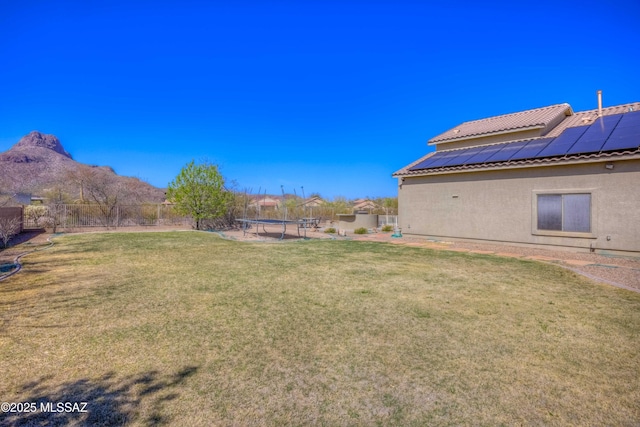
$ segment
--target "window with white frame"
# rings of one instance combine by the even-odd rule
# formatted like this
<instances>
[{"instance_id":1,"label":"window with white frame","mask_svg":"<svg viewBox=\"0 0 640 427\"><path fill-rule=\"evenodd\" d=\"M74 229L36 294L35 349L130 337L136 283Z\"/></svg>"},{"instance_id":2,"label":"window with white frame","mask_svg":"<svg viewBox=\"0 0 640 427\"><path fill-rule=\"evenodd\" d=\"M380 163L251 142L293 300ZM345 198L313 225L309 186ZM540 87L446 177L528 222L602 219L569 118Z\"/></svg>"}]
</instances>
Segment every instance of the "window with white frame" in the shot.
<instances>
[{"instance_id":1,"label":"window with white frame","mask_svg":"<svg viewBox=\"0 0 640 427\"><path fill-rule=\"evenodd\" d=\"M583 232L587 233L591 232L591 194L587 193L581 193L577 194L537 194L537 226L538 230L544 230L570 232Z\"/></svg>"}]
</instances>

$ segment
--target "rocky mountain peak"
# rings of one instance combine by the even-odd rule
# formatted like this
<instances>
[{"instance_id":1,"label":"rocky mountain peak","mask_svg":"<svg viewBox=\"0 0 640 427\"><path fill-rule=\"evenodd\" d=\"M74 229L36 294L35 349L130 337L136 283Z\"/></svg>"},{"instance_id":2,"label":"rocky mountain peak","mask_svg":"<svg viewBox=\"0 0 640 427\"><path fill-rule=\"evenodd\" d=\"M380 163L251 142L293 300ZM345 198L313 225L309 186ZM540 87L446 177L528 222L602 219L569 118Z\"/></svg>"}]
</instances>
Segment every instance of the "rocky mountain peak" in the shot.
<instances>
[{"instance_id":1,"label":"rocky mountain peak","mask_svg":"<svg viewBox=\"0 0 640 427\"><path fill-rule=\"evenodd\" d=\"M47 148L68 158L72 158L70 154L65 150L57 137L53 135L39 133L41 132L33 131L20 139L20 141L13 147L16 148L39 147Z\"/></svg>"}]
</instances>

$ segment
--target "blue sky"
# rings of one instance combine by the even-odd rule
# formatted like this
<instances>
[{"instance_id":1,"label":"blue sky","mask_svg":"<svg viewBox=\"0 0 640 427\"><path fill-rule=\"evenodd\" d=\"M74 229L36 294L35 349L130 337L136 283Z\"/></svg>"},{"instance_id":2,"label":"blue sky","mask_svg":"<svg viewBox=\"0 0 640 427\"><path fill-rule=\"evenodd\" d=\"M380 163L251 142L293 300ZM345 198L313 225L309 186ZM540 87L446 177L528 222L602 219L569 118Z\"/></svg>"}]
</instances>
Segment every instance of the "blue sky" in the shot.
<instances>
[{"instance_id":1,"label":"blue sky","mask_svg":"<svg viewBox=\"0 0 640 427\"><path fill-rule=\"evenodd\" d=\"M78 162L112 166L118 174L137 177L164 188L191 159L217 162L227 180L236 182L239 188L278 194L281 189L320 193L323 197L384 197L398 194L392 173L430 151L425 141L461 122L565 102L578 111L597 107L596 89L603 90L604 106L640 101L640 1L605 2L574 1L502 2L352 1L108 1L0 1L0 152L8 149L32 129L55 135Z\"/></svg>"}]
</instances>

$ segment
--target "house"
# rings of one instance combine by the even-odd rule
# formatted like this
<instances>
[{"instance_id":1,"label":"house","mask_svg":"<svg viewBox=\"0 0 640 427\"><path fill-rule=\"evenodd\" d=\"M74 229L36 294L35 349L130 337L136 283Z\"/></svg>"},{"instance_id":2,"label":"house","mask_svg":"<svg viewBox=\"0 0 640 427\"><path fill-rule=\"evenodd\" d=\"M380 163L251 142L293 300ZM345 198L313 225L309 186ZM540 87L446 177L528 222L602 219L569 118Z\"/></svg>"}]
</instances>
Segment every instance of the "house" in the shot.
<instances>
[{"instance_id":1,"label":"house","mask_svg":"<svg viewBox=\"0 0 640 427\"><path fill-rule=\"evenodd\" d=\"M320 209L326 202L319 196L313 196L303 201L300 205L302 207L304 216L312 218L317 216Z\"/></svg>"},{"instance_id":2,"label":"house","mask_svg":"<svg viewBox=\"0 0 640 427\"><path fill-rule=\"evenodd\" d=\"M368 199L358 199L353 202L353 212L365 213L366 212L370 214L375 210L380 207L374 202Z\"/></svg>"},{"instance_id":3,"label":"house","mask_svg":"<svg viewBox=\"0 0 640 427\"><path fill-rule=\"evenodd\" d=\"M307 208L313 208L318 207L324 204L325 203L323 199L321 197L317 196L313 196L305 200L305 201L301 204Z\"/></svg>"},{"instance_id":4,"label":"house","mask_svg":"<svg viewBox=\"0 0 640 427\"><path fill-rule=\"evenodd\" d=\"M35 198L29 193L0 193L0 206L23 206L30 205Z\"/></svg>"},{"instance_id":5,"label":"house","mask_svg":"<svg viewBox=\"0 0 640 427\"><path fill-rule=\"evenodd\" d=\"M281 198L276 196L269 196L265 195L252 198L248 206L252 208L257 208L259 212L274 212L279 210L282 202Z\"/></svg>"},{"instance_id":6,"label":"house","mask_svg":"<svg viewBox=\"0 0 640 427\"><path fill-rule=\"evenodd\" d=\"M601 253L616 253L640 256L640 103L576 112L567 103L466 122L427 141L435 150L393 174L398 180L399 224L404 234L425 236L439 240L465 240L576 249Z\"/></svg>"}]
</instances>

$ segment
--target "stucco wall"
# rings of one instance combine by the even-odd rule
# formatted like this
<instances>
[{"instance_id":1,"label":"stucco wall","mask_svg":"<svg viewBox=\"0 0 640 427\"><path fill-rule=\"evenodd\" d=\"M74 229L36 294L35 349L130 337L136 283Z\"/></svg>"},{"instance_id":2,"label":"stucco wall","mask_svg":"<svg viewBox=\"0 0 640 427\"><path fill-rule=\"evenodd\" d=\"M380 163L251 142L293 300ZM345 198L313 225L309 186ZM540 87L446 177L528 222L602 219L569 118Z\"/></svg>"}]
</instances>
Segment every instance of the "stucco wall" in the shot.
<instances>
[{"instance_id":1,"label":"stucco wall","mask_svg":"<svg viewBox=\"0 0 640 427\"><path fill-rule=\"evenodd\" d=\"M399 224L403 233L428 236L440 239L454 238L572 247L587 249L591 246L600 251L617 251L640 252L640 158L635 160L477 172L436 175L421 177L405 177L399 180ZM591 233L541 233L536 231L535 199L537 192L559 192L560 193L591 192ZM605 168L605 163L613 163L614 169Z\"/></svg>"},{"instance_id":2,"label":"stucco wall","mask_svg":"<svg viewBox=\"0 0 640 427\"><path fill-rule=\"evenodd\" d=\"M353 232L355 229L363 227L368 229L371 228L376 228L378 224L378 214L338 214L339 221L338 222L338 227L340 231L346 231Z\"/></svg>"}]
</instances>

